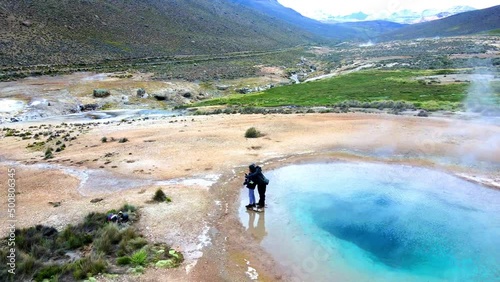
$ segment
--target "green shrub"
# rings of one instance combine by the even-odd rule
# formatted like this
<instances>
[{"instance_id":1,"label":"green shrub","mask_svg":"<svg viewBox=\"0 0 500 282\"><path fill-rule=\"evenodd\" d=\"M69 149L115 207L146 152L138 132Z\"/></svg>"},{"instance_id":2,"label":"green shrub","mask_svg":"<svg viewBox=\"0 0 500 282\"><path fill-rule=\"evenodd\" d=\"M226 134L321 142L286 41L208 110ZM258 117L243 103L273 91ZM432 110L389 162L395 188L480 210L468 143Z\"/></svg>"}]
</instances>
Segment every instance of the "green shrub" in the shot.
<instances>
[{"instance_id":1,"label":"green shrub","mask_svg":"<svg viewBox=\"0 0 500 282\"><path fill-rule=\"evenodd\" d=\"M97 275L97 274L102 273L107 269L107 265L105 261L101 258L86 257L81 259L80 259L72 264L73 276L75 279L80 280Z\"/></svg>"},{"instance_id":2,"label":"green shrub","mask_svg":"<svg viewBox=\"0 0 500 282\"><path fill-rule=\"evenodd\" d=\"M128 227L128 228L122 230L121 233L122 241L127 241L133 239L137 237L139 237L139 235L132 227Z\"/></svg>"},{"instance_id":3,"label":"green shrub","mask_svg":"<svg viewBox=\"0 0 500 282\"><path fill-rule=\"evenodd\" d=\"M102 137L101 140L102 143L106 143L107 141L107 137Z\"/></svg>"},{"instance_id":4,"label":"green shrub","mask_svg":"<svg viewBox=\"0 0 500 282\"><path fill-rule=\"evenodd\" d=\"M264 135L254 127L252 127L248 129L247 130L245 133L245 137L248 138L258 138Z\"/></svg>"},{"instance_id":5,"label":"green shrub","mask_svg":"<svg viewBox=\"0 0 500 282\"><path fill-rule=\"evenodd\" d=\"M146 239L142 237L137 237L128 241L128 247L129 245L131 249L136 250L141 248L147 245L148 243Z\"/></svg>"},{"instance_id":6,"label":"green shrub","mask_svg":"<svg viewBox=\"0 0 500 282\"><path fill-rule=\"evenodd\" d=\"M128 240L123 240L119 243L117 253L116 251L117 256L125 256L132 253L133 251L129 245L128 244Z\"/></svg>"},{"instance_id":7,"label":"green shrub","mask_svg":"<svg viewBox=\"0 0 500 282\"><path fill-rule=\"evenodd\" d=\"M120 138L118 142L120 143L124 143L129 141L128 138Z\"/></svg>"},{"instance_id":8,"label":"green shrub","mask_svg":"<svg viewBox=\"0 0 500 282\"><path fill-rule=\"evenodd\" d=\"M101 233L97 236L109 238L108 239L111 241L112 244L118 244L121 240L122 239L120 230L118 228L115 224L108 224L104 226L104 228L99 232Z\"/></svg>"},{"instance_id":9,"label":"green shrub","mask_svg":"<svg viewBox=\"0 0 500 282\"><path fill-rule=\"evenodd\" d=\"M77 249L92 242L92 236L89 234L80 231L78 226L68 225L60 235L58 239L59 244L63 245L67 249L72 250Z\"/></svg>"},{"instance_id":10,"label":"green shrub","mask_svg":"<svg viewBox=\"0 0 500 282\"><path fill-rule=\"evenodd\" d=\"M30 255L22 255L19 260L16 267L16 275L23 276L31 276L31 275L37 266L38 262L37 264L36 258Z\"/></svg>"},{"instance_id":11,"label":"green shrub","mask_svg":"<svg viewBox=\"0 0 500 282\"><path fill-rule=\"evenodd\" d=\"M51 149L50 147L46 149L44 159L49 159L53 158L53 152L52 147Z\"/></svg>"},{"instance_id":12,"label":"green shrub","mask_svg":"<svg viewBox=\"0 0 500 282\"><path fill-rule=\"evenodd\" d=\"M51 245L49 241L41 237L37 244L32 245L30 250L30 254L36 258L39 259L48 258L52 255Z\"/></svg>"},{"instance_id":13,"label":"green shrub","mask_svg":"<svg viewBox=\"0 0 500 282\"><path fill-rule=\"evenodd\" d=\"M131 264L131 258L127 256L122 256L124 257L118 257L117 260L117 265L127 265Z\"/></svg>"},{"instance_id":14,"label":"green shrub","mask_svg":"<svg viewBox=\"0 0 500 282\"><path fill-rule=\"evenodd\" d=\"M49 257L52 251L54 244L53 237L42 236L45 230L46 232L47 228L41 225L36 226L25 229L20 230L16 230L16 245L18 249L27 253L38 259L43 258Z\"/></svg>"},{"instance_id":15,"label":"green shrub","mask_svg":"<svg viewBox=\"0 0 500 282\"><path fill-rule=\"evenodd\" d=\"M135 266L142 266L146 265L147 261L147 257L148 255L146 250L145 249L141 249L141 250L134 252L131 256L131 263Z\"/></svg>"},{"instance_id":16,"label":"green shrub","mask_svg":"<svg viewBox=\"0 0 500 282\"><path fill-rule=\"evenodd\" d=\"M64 268L58 265L50 265L42 268L35 274L34 279L36 281L43 281L46 279L52 279L58 276L64 272Z\"/></svg>"},{"instance_id":17,"label":"green shrub","mask_svg":"<svg viewBox=\"0 0 500 282\"><path fill-rule=\"evenodd\" d=\"M136 207L127 203L123 205L120 209L121 211L126 212L134 212L136 211Z\"/></svg>"},{"instance_id":18,"label":"green shrub","mask_svg":"<svg viewBox=\"0 0 500 282\"><path fill-rule=\"evenodd\" d=\"M107 218L106 214L101 213L91 212L85 217L84 222L82 225L82 229L86 232L93 232L99 229L104 227L107 223Z\"/></svg>"},{"instance_id":19,"label":"green shrub","mask_svg":"<svg viewBox=\"0 0 500 282\"><path fill-rule=\"evenodd\" d=\"M93 246L98 253L101 253L107 255L112 253L113 249L113 245L110 239L104 236L100 236L94 240L94 242Z\"/></svg>"},{"instance_id":20,"label":"green shrub","mask_svg":"<svg viewBox=\"0 0 500 282\"><path fill-rule=\"evenodd\" d=\"M153 197L153 201L159 202L163 202L166 201L167 197L164 192L160 189L158 189L155 193L155 195Z\"/></svg>"}]
</instances>

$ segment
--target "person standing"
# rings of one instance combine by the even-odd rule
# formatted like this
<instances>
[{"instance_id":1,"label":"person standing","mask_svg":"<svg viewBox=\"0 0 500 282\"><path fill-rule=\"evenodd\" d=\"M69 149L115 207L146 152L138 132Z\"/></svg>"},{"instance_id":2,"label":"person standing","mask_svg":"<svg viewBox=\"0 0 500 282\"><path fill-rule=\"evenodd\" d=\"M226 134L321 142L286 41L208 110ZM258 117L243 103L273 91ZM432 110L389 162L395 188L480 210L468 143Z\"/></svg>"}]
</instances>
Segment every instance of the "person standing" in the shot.
<instances>
[{"instance_id":1,"label":"person standing","mask_svg":"<svg viewBox=\"0 0 500 282\"><path fill-rule=\"evenodd\" d=\"M255 209L258 211L262 211L265 207L265 203L267 184L268 186L269 181L264 175L262 172L262 168L259 166L254 165L256 164L253 164L249 165L249 172L250 172L246 177L250 180L257 184L257 188L259 195L259 201Z\"/></svg>"},{"instance_id":2,"label":"person standing","mask_svg":"<svg viewBox=\"0 0 500 282\"><path fill-rule=\"evenodd\" d=\"M245 180L243 184L244 185L249 189L249 204L246 206L244 206L248 209L252 209L256 207L256 203L254 191L255 191L256 183L252 180L248 178L248 174L245 174Z\"/></svg>"}]
</instances>

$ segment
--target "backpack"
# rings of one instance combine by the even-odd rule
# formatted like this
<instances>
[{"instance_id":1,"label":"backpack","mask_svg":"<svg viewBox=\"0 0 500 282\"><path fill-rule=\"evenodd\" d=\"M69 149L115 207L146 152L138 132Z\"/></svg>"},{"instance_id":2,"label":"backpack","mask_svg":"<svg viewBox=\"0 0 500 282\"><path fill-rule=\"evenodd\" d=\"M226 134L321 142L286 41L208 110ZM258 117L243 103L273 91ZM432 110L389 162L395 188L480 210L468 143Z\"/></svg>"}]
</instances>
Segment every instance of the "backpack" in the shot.
<instances>
[{"instance_id":1,"label":"backpack","mask_svg":"<svg viewBox=\"0 0 500 282\"><path fill-rule=\"evenodd\" d=\"M262 174L261 173L262 178L263 179L261 179L264 184L267 185L269 184L269 179L267 178Z\"/></svg>"},{"instance_id":2,"label":"backpack","mask_svg":"<svg viewBox=\"0 0 500 282\"><path fill-rule=\"evenodd\" d=\"M269 183L269 179L267 179L264 175L264 178L263 179L265 184L268 185Z\"/></svg>"}]
</instances>

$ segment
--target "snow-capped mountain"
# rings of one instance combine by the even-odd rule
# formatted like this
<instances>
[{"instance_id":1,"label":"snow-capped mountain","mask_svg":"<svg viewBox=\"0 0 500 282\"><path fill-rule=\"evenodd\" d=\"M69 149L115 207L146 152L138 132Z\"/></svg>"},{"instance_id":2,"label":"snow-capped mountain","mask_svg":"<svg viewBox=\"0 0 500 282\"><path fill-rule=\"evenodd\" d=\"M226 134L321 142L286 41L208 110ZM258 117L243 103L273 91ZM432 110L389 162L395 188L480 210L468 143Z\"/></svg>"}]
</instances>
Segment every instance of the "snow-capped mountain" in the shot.
<instances>
[{"instance_id":1,"label":"snow-capped mountain","mask_svg":"<svg viewBox=\"0 0 500 282\"><path fill-rule=\"evenodd\" d=\"M346 22L353 22L371 20L382 20L405 24L411 24L430 21L444 18L460 13L476 10L475 8L468 6L456 6L451 8L443 10L433 9L429 9L419 12L406 9L387 15L371 15L360 12L342 16L336 16L326 13L323 11L316 14L314 17L323 22L331 23Z\"/></svg>"}]
</instances>

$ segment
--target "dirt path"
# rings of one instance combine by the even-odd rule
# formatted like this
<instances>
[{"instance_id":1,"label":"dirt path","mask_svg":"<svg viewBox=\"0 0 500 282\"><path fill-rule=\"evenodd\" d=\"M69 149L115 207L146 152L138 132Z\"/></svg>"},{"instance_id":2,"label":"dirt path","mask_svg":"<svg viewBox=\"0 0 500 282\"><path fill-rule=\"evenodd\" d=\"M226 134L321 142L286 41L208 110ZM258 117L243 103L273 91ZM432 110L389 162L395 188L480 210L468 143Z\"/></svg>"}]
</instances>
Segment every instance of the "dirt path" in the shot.
<instances>
[{"instance_id":1,"label":"dirt path","mask_svg":"<svg viewBox=\"0 0 500 282\"><path fill-rule=\"evenodd\" d=\"M80 219L89 211L104 211L129 203L139 207L141 214L140 229L150 240L169 243L186 254L186 262L181 269L171 270L151 269L139 277L122 277L117 280L132 281L155 281L161 276L173 281L246 281L251 279L247 273L250 267L258 273L260 281L286 280L287 271L278 269L270 256L261 249L252 236L244 231L237 214L242 176L249 163L256 162L263 165L268 170L288 163L323 160L358 160L413 164L441 170L500 188L500 127L493 124L438 118L423 118L368 114L308 114L304 115L230 115L177 117L155 120L142 120L129 123L100 124L82 132L74 142L48 162L42 160L42 152L26 150L26 145L33 141L0 135L0 171L16 168L17 190L17 227L25 227L37 224L53 225L59 228ZM169 204L152 204L147 202L159 187L174 200ZM6 197L1 196L0 235L6 236ZM264 137L256 139L244 139L244 131L253 126L264 133ZM130 142L100 142L103 136L119 138L126 137ZM25 123L14 126L26 128L39 124ZM0 183L7 183L7 175L1 172ZM90 203L94 198L104 198L99 203ZM58 208L48 202L62 202Z\"/></svg>"}]
</instances>

